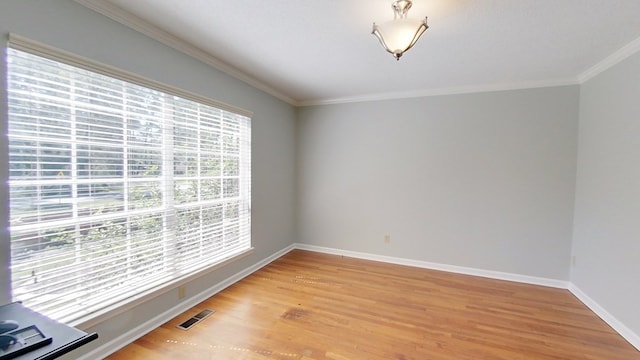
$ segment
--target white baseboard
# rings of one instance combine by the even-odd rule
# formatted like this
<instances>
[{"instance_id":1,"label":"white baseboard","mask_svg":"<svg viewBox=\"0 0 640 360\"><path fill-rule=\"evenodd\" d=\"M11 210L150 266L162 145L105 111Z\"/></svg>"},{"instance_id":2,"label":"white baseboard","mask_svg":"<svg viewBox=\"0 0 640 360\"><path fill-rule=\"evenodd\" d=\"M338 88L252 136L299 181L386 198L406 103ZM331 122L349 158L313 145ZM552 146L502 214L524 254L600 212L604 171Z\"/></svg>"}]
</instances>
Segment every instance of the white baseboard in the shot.
<instances>
[{"instance_id":1,"label":"white baseboard","mask_svg":"<svg viewBox=\"0 0 640 360\"><path fill-rule=\"evenodd\" d=\"M575 285L568 281L544 278L508 273L471 268L435 263L378 255L367 253L350 251L298 243L296 243L294 248L298 249L356 258L417 267L463 274L517 282L566 289L572 293L586 306L603 320L632 345L640 351L640 336L627 327L621 322L583 292Z\"/></svg>"},{"instance_id":2,"label":"white baseboard","mask_svg":"<svg viewBox=\"0 0 640 360\"><path fill-rule=\"evenodd\" d=\"M568 290L572 293L584 304L631 344L640 351L640 336L626 326L620 321L612 315L575 285L572 282L569 286Z\"/></svg>"},{"instance_id":3,"label":"white baseboard","mask_svg":"<svg viewBox=\"0 0 640 360\"><path fill-rule=\"evenodd\" d=\"M292 250L295 248L295 245L290 245L246 269L220 282L214 286L182 302L162 313L132 329L112 340L98 347L92 351L79 357L78 360L87 360L102 359L106 357L155 329L170 320L181 314L205 300L246 277Z\"/></svg>"},{"instance_id":4,"label":"white baseboard","mask_svg":"<svg viewBox=\"0 0 640 360\"><path fill-rule=\"evenodd\" d=\"M312 245L296 243L295 246L296 249L306 250L363 259L416 267L482 277L516 282L558 288L567 289L569 285L568 281L530 276L465 267L435 263L387 256L322 247Z\"/></svg>"},{"instance_id":5,"label":"white baseboard","mask_svg":"<svg viewBox=\"0 0 640 360\"><path fill-rule=\"evenodd\" d=\"M407 259L317 246L298 243L294 243L248 268L224 280L212 287L182 302L144 323L82 356L78 359L85 360L102 359L141 337L196 305L246 277L294 249L298 249L389 263L463 274L557 288L567 289L638 350L640 350L640 337L602 307L573 284L567 281L472 268Z\"/></svg>"}]
</instances>

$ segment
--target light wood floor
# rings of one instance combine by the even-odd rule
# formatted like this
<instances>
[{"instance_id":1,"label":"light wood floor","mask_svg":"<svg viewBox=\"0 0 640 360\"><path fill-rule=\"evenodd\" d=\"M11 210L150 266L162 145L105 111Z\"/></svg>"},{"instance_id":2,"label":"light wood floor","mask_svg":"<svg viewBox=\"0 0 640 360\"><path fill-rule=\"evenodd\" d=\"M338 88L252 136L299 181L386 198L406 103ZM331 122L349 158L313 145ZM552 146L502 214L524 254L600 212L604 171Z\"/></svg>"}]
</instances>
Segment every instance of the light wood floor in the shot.
<instances>
[{"instance_id":1,"label":"light wood floor","mask_svg":"<svg viewBox=\"0 0 640 360\"><path fill-rule=\"evenodd\" d=\"M112 360L159 359L330 359L335 360L358 359L427 360L450 359L580 359L627 360L640 359L640 353L566 290L489 279L295 250L136 341L108 358ZM186 332L175 327L205 308L217 310L214 314Z\"/></svg>"}]
</instances>

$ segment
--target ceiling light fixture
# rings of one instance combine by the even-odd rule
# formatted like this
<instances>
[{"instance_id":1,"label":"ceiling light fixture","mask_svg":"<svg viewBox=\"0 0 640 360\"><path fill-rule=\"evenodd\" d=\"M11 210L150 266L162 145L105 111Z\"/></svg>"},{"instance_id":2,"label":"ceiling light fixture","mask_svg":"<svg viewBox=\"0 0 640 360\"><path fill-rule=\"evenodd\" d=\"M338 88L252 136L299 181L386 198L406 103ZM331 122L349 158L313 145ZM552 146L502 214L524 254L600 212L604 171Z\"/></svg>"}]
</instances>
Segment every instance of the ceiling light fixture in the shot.
<instances>
[{"instance_id":1,"label":"ceiling light fixture","mask_svg":"<svg viewBox=\"0 0 640 360\"><path fill-rule=\"evenodd\" d=\"M427 20L426 16L424 20L412 19L407 19L407 13L412 5L412 1L408 0L397 0L392 2L392 7L394 11L394 20L379 25L373 24L372 34L376 36L380 42L382 46L398 60L404 53L414 46L423 33L428 29Z\"/></svg>"}]
</instances>

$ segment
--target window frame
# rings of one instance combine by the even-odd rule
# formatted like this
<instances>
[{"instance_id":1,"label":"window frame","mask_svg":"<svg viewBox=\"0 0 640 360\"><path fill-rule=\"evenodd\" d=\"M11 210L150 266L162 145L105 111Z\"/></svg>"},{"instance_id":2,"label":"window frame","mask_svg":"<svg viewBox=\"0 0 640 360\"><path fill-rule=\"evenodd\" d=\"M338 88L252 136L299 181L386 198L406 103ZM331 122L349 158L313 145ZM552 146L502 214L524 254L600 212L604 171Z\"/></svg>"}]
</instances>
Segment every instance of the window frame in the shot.
<instances>
[{"instance_id":1,"label":"window frame","mask_svg":"<svg viewBox=\"0 0 640 360\"><path fill-rule=\"evenodd\" d=\"M171 95L250 118L254 116L252 112L213 100L209 98L127 72L114 67L91 60L79 56L11 33L7 47L13 49L18 50L46 58L79 68ZM128 299L120 301L104 308L70 320L70 324L81 327L90 327L118 314L122 313L138 305L183 285L193 280L211 273L224 266L247 256L254 252L251 237L251 230L249 230L249 248L238 253L220 262L196 270L174 278L159 285L139 293ZM252 202L249 197L249 207ZM249 209L249 220L251 217Z\"/></svg>"}]
</instances>

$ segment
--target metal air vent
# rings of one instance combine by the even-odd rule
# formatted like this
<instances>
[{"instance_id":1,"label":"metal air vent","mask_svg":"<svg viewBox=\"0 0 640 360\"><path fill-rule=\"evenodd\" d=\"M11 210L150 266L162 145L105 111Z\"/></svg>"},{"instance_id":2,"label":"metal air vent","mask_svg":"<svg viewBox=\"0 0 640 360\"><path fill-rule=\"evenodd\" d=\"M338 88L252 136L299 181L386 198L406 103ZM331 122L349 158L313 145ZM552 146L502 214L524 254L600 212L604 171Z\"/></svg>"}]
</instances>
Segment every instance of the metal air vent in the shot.
<instances>
[{"instance_id":1,"label":"metal air vent","mask_svg":"<svg viewBox=\"0 0 640 360\"><path fill-rule=\"evenodd\" d=\"M215 312L214 310L205 309L191 318L180 324L177 327L183 330L188 330L199 322L203 320L207 317Z\"/></svg>"}]
</instances>

